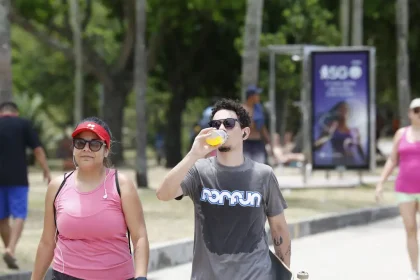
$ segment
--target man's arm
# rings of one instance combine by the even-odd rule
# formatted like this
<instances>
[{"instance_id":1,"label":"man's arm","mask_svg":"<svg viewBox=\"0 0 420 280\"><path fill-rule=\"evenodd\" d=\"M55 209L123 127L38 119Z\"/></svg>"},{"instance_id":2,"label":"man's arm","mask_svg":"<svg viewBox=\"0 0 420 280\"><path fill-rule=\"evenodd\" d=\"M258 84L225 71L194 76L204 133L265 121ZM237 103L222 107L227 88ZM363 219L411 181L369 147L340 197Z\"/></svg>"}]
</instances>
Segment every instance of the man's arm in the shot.
<instances>
[{"instance_id":1,"label":"man's arm","mask_svg":"<svg viewBox=\"0 0 420 280\"><path fill-rule=\"evenodd\" d=\"M29 120L26 124L26 145L33 149L33 152L35 157L37 161L40 165L43 170L44 175L44 179L46 179L48 183L51 181L51 176L46 157L46 154L40 143L39 138L30 121L29 123Z\"/></svg>"},{"instance_id":2,"label":"man's arm","mask_svg":"<svg viewBox=\"0 0 420 280\"><path fill-rule=\"evenodd\" d=\"M266 143L267 144L271 146L271 142L270 135L266 126L264 125L262 128L262 135Z\"/></svg>"},{"instance_id":3,"label":"man's arm","mask_svg":"<svg viewBox=\"0 0 420 280\"><path fill-rule=\"evenodd\" d=\"M175 166L165 177L159 188L157 189L156 194L159 200L167 201L183 195L191 196L192 190L197 186L196 171L194 165L197 160L206 156L210 152L216 149L218 147L211 147L205 143L205 138L211 135L211 131L215 128L207 128L200 131L200 132L196 137L189 153L184 157L182 161Z\"/></svg>"},{"instance_id":4,"label":"man's arm","mask_svg":"<svg viewBox=\"0 0 420 280\"><path fill-rule=\"evenodd\" d=\"M48 165L46 155L44 149L40 146L33 150L35 158L40 165L43 170L44 174L44 178L47 179L48 183L51 181L50 171Z\"/></svg>"},{"instance_id":5,"label":"man's arm","mask_svg":"<svg viewBox=\"0 0 420 280\"><path fill-rule=\"evenodd\" d=\"M272 217L268 217L269 224L274 247L276 255L290 268L291 251L291 240L289 231L287 223L283 212L280 214Z\"/></svg>"},{"instance_id":6,"label":"man's arm","mask_svg":"<svg viewBox=\"0 0 420 280\"><path fill-rule=\"evenodd\" d=\"M291 243L289 231L287 223L285 218L284 211L287 207L287 204L280 190L277 178L272 170L271 171L269 176L268 189L266 196L266 213L268 220L273 240L274 247L276 255L290 268Z\"/></svg>"},{"instance_id":7,"label":"man's arm","mask_svg":"<svg viewBox=\"0 0 420 280\"><path fill-rule=\"evenodd\" d=\"M177 164L165 177L159 188L157 189L156 193L158 200L168 201L180 196L183 195L183 191L181 185L185 178L190 178L186 176L199 158L190 153L184 157L182 161Z\"/></svg>"}]
</instances>

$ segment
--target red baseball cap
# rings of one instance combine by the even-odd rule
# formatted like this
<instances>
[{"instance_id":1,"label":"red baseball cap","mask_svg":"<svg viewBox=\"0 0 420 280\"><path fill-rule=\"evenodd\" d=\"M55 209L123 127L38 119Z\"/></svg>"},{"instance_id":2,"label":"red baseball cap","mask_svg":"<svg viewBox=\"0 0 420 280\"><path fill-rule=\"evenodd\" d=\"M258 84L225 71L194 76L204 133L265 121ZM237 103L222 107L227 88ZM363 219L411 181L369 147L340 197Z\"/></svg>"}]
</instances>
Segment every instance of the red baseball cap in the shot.
<instances>
[{"instance_id":1,"label":"red baseball cap","mask_svg":"<svg viewBox=\"0 0 420 280\"><path fill-rule=\"evenodd\" d=\"M73 132L72 135L73 138L79 134L85 131L90 131L94 133L102 140L103 140L108 148L110 147L110 143L111 141L109 133L107 132L105 128L98 124L93 122L84 122L80 124L79 124Z\"/></svg>"}]
</instances>

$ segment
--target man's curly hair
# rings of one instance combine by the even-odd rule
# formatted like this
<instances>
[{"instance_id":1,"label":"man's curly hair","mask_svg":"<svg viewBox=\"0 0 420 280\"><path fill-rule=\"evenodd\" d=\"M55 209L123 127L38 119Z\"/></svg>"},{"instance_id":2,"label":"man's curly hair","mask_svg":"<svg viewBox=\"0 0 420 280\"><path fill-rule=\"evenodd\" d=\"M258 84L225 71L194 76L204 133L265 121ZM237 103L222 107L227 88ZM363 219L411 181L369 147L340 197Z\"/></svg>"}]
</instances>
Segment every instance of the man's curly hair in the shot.
<instances>
[{"instance_id":1,"label":"man's curly hair","mask_svg":"<svg viewBox=\"0 0 420 280\"><path fill-rule=\"evenodd\" d=\"M240 123L241 128L249 127L251 122L251 119L249 114L238 100L227 99L223 98L224 99L219 100L215 103L213 108L212 110L211 119L213 119L215 114L219 111L222 110L227 110L235 112L238 117L239 125Z\"/></svg>"}]
</instances>

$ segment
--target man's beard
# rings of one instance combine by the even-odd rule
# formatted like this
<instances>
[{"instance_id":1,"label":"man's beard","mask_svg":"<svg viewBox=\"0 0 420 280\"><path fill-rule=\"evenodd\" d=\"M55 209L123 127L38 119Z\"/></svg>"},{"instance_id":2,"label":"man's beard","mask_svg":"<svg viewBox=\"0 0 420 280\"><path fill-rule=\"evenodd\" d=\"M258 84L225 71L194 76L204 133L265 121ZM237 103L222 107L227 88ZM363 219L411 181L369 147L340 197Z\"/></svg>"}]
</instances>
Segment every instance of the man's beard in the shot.
<instances>
[{"instance_id":1,"label":"man's beard","mask_svg":"<svg viewBox=\"0 0 420 280\"><path fill-rule=\"evenodd\" d=\"M221 152L229 152L231 149L231 147L227 146L222 146L217 149Z\"/></svg>"}]
</instances>

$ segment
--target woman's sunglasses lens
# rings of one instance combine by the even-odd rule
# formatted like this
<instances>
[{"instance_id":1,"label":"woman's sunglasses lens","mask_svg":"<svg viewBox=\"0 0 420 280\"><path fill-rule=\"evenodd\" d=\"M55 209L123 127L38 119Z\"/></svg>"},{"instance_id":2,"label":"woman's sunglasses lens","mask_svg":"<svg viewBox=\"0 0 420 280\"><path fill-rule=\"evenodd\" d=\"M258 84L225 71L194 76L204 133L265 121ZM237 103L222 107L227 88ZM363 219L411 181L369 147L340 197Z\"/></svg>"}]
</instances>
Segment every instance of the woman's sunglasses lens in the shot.
<instances>
[{"instance_id":1,"label":"woman's sunglasses lens","mask_svg":"<svg viewBox=\"0 0 420 280\"><path fill-rule=\"evenodd\" d=\"M83 149L85 147L86 143L86 141L80 139L76 139L75 141L74 139L74 147L78 149Z\"/></svg>"},{"instance_id":2,"label":"woman's sunglasses lens","mask_svg":"<svg viewBox=\"0 0 420 280\"><path fill-rule=\"evenodd\" d=\"M91 151L95 152L100 150L102 146L102 142L98 141L92 141L91 143L90 141L90 146L89 146Z\"/></svg>"}]
</instances>

